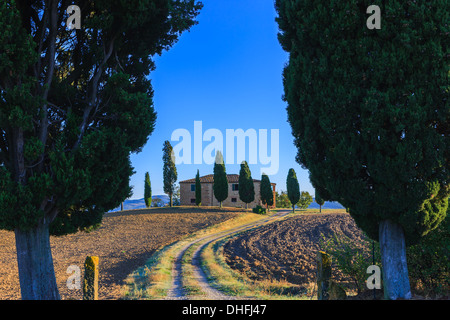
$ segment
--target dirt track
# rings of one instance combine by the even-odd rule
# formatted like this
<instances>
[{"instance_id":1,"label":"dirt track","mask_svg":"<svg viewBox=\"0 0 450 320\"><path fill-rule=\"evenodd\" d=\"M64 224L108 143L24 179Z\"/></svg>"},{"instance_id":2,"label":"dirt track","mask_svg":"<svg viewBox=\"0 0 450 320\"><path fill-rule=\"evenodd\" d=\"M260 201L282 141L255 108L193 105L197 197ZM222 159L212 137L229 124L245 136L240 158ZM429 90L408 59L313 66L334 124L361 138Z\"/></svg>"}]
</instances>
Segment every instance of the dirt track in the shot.
<instances>
[{"instance_id":1,"label":"dirt track","mask_svg":"<svg viewBox=\"0 0 450 320\"><path fill-rule=\"evenodd\" d=\"M235 298L225 294L214 288L210 285L204 272L201 267L202 262L201 251L211 242L248 230L255 228L259 228L264 225L269 224L287 215L289 211L287 209L256 221L237 226L193 240L188 243L177 252L174 262L172 273L172 284L167 296L167 299L173 300L174 299L191 299L222 300L232 300ZM200 246L195 251L191 260L185 262L189 264L193 267L193 273L190 277L194 278L202 293L200 296L192 296L186 293L183 287L183 280L187 277L182 271L183 257L188 249L196 244L200 242Z\"/></svg>"},{"instance_id":2,"label":"dirt track","mask_svg":"<svg viewBox=\"0 0 450 320\"><path fill-rule=\"evenodd\" d=\"M227 263L234 269L245 274L250 278L256 280L265 280L269 279L284 280L294 284L305 285L315 281L316 271L316 254L319 249L319 242L323 233L325 237L330 237L335 233L342 233L352 239L358 240L362 238L362 233L348 214L328 214L307 214L295 216L282 221L276 222L246 233L229 241L224 248L224 253ZM341 276L335 272L332 276L338 281L342 280Z\"/></svg>"},{"instance_id":3,"label":"dirt track","mask_svg":"<svg viewBox=\"0 0 450 320\"><path fill-rule=\"evenodd\" d=\"M209 226L229 219L236 216L238 209L227 209L228 211L213 209L199 209L191 207L177 207L173 209L169 208L127 211L105 215L101 228L90 233L81 232L61 237L51 237L51 244L57 282L62 299L82 299L81 290L68 290L66 286L67 276L66 271L68 266L77 265L82 269L85 258L89 255L98 255L100 260L99 299L117 299L121 298L123 281L129 273L142 266L156 249L180 239L186 235ZM20 294L15 245L14 232L0 231L0 300L20 299Z\"/></svg>"}]
</instances>

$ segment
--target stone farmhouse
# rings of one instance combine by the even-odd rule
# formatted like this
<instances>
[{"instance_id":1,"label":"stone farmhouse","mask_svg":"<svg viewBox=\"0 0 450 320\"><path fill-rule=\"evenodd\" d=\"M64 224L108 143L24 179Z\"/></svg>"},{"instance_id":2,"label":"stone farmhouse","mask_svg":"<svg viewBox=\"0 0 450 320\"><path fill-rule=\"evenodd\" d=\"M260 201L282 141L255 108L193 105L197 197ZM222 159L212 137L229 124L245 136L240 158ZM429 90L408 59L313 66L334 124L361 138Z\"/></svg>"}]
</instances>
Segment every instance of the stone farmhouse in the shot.
<instances>
[{"instance_id":1,"label":"stone farmhouse","mask_svg":"<svg viewBox=\"0 0 450 320\"><path fill-rule=\"evenodd\" d=\"M228 186L228 198L222 202L222 205L226 207L240 207L245 208L245 203L239 199L239 175L235 174L227 174ZM219 206L219 203L214 196L213 188L214 174L204 176L200 177L202 199L201 206ZM180 181L180 205L195 205L195 178L183 181ZM253 179L255 192L255 200L248 204L248 208L253 208L257 205L263 206L260 197L260 186L261 180ZM276 199L275 194L276 183L271 183L274 197L274 205L270 208L274 208Z\"/></svg>"}]
</instances>

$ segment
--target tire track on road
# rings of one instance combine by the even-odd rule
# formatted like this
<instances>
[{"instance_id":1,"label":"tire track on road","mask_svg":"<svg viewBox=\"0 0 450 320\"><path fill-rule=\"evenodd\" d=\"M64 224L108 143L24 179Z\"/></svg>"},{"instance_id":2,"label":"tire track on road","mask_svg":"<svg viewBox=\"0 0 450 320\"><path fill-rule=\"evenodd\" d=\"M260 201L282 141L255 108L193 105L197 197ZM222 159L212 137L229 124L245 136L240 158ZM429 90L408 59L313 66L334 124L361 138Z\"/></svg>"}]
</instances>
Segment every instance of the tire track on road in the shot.
<instances>
[{"instance_id":1,"label":"tire track on road","mask_svg":"<svg viewBox=\"0 0 450 320\"><path fill-rule=\"evenodd\" d=\"M283 218L291 212L288 210L283 210L263 219L236 227L197 239L190 242L180 249L175 257L172 272L172 285L168 292L166 299L173 300L186 300L198 298L212 300L230 300L235 299L235 297L227 295L216 289L209 284L207 277L201 267L201 250L210 243L217 240L252 229L254 229ZM201 244L192 255L192 260L190 261L193 271L193 277L204 294L200 296L191 296L186 293L183 287L183 280L185 276L183 273L183 258L187 251L193 246L200 242Z\"/></svg>"}]
</instances>

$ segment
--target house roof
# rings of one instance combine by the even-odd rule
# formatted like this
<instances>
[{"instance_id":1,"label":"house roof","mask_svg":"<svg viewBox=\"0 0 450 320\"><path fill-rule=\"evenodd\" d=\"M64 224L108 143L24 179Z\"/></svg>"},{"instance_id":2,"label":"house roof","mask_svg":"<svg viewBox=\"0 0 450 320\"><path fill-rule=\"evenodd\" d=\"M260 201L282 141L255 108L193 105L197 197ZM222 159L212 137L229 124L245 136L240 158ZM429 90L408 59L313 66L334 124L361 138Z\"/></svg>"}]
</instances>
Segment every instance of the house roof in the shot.
<instances>
[{"instance_id":1,"label":"house roof","mask_svg":"<svg viewBox=\"0 0 450 320\"><path fill-rule=\"evenodd\" d=\"M210 175L207 175L200 177L200 182L203 183L213 183L214 181L214 175L212 174L208 174ZM239 175L237 174L227 174L227 179L228 183L238 183L239 181ZM178 182L180 183L195 183L195 178L191 179L185 180L183 181ZM261 182L261 180L253 179L254 182ZM276 183L271 183L271 185L276 185Z\"/></svg>"}]
</instances>

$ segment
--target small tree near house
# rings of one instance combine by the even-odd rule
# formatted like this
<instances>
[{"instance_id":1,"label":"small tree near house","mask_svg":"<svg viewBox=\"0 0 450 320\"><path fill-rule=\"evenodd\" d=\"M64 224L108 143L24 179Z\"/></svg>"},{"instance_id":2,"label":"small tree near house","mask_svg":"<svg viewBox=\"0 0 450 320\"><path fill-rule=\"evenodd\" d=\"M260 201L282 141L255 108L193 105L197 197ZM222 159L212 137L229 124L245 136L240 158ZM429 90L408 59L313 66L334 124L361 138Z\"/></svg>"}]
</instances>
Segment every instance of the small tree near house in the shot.
<instances>
[{"instance_id":1,"label":"small tree near house","mask_svg":"<svg viewBox=\"0 0 450 320\"><path fill-rule=\"evenodd\" d=\"M260 192L261 200L264 205L266 205L267 210L270 211L270 206L272 206L274 202L274 197L272 188L269 177L265 174L263 174L261 180L260 188Z\"/></svg>"},{"instance_id":2,"label":"small tree near house","mask_svg":"<svg viewBox=\"0 0 450 320\"><path fill-rule=\"evenodd\" d=\"M254 185L250 170L248 165L246 161L242 161L239 176L239 188L238 186L239 195L240 199L246 204L246 210L248 207L248 203L249 203L253 202L255 198L255 194Z\"/></svg>"},{"instance_id":3,"label":"small tree near house","mask_svg":"<svg viewBox=\"0 0 450 320\"><path fill-rule=\"evenodd\" d=\"M300 199L298 203L298 206L302 209L307 209L309 206L313 201L313 199L311 195L306 191L302 191L300 195Z\"/></svg>"},{"instance_id":4,"label":"small tree near house","mask_svg":"<svg viewBox=\"0 0 450 320\"><path fill-rule=\"evenodd\" d=\"M214 178L213 189L215 197L219 203L219 207L222 208L222 203L228 196L228 183L225 166L222 153L219 151L217 151L215 160L214 169Z\"/></svg>"},{"instance_id":5,"label":"small tree near house","mask_svg":"<svg viewBox=\"0 0 450 320\"><path fill-rule=\"evenodd\" d=\"M286 184L287 188L287 194L292 206L293 212L295 212L295 206L298 202L300 199L300 192L299 185L295 170L291 168L288 173Z\"/></svg>"},{"instance_id":6,"label":"small tree near house","mask_svg":"<svg viewBox=\"0 0 450 320\"><path fill-rule=\"evenodd\" d=\"M200 206L201 204L202 199L201 198L201 185L199 171L198 169L197 172L195 180L195 202L197 206Z\"/></svg>"}]
</instances>

